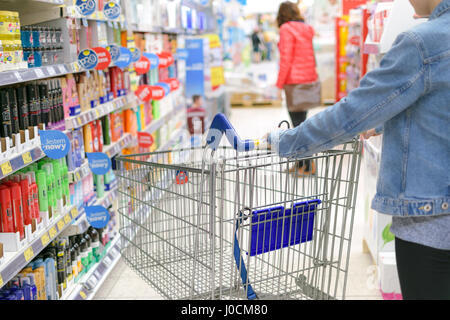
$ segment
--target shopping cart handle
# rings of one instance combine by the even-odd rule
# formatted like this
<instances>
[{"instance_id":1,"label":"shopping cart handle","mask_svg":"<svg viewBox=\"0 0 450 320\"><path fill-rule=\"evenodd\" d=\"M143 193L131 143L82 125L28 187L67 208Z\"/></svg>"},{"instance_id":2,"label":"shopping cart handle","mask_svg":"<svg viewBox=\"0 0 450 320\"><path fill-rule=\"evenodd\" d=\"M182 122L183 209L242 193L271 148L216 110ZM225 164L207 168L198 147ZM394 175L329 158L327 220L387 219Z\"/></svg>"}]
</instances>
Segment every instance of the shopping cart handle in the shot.
<instances>
[{"instance_id":1,"label":"shopping cart handle","mask_svg":"<svg viewBox=\"0 0 450 320\"><path fill-rule=\"evenodd\" d=\"M219 112L214 118L208 133L206 142L209 147L214 150L218 148L223 135L225 134L229 142L235 150L240 151L253 151L258 143L258 140L241 140L237 134L236 131L225 115Z\"/></svg>"}]
</instances>

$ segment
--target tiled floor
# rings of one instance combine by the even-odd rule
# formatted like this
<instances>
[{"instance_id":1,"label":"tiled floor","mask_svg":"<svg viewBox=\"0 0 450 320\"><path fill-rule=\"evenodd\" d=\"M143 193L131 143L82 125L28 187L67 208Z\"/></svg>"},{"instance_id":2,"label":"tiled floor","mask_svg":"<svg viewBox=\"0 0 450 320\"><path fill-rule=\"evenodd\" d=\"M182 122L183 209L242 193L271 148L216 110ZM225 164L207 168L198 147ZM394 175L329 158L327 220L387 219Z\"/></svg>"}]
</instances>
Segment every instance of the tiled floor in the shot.
<instances>
[{"instance_id":1,"label":"tiled floor","mask_svg":"<svg viewBox=\"0 0 450 320\"><path fill-rule=\"evenodd\" d=\"M374 271L372 259L369 254L363 253L362 244L362 234L364 219L362 212L359 208L363 207L361 196L358 201L355 219L352 245L350 257L347 287L347 299L362 300L382 299L380 293L372 284L373 275L372 271ZM96 295L95 299L124 300L155 299L161 299L161 297L140 278L121 260L117 265ZM258 109L245 108L241 109L232 109L231 121L242 138L251 138L260 137L277 126L281 120L288 119L288 115L285 108L260 108ZM359 185L361 189L364 185L363 181L364 177L361 176ZM310 112L309 116L321 110L319 108Z\"/></svg>"}]
</instances>

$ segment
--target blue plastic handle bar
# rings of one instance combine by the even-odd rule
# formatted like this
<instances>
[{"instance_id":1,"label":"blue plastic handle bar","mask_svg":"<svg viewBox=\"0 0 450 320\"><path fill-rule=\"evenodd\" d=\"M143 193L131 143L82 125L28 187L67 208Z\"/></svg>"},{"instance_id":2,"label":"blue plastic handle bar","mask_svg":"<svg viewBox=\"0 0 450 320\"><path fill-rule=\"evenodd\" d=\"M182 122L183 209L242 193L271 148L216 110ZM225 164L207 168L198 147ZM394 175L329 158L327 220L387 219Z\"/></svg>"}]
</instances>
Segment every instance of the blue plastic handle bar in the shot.
<instances>
[{"instance_id":1,"label":"blue plastic handle bar","mask_svg":"<svg viewBox=\"0 0 450 320\"><path fill-rule=\"evenodd\" d=\"M223 135L227 135L226 136L229 142L235 150L240 151L251 151L255 149L255 140L241 140L237 134L236 131L225 115L220 113L215 116L213 120L210 128L208 132L207 141L208 146L215 151L218 148Z\"/></svg>"}]
</instances>

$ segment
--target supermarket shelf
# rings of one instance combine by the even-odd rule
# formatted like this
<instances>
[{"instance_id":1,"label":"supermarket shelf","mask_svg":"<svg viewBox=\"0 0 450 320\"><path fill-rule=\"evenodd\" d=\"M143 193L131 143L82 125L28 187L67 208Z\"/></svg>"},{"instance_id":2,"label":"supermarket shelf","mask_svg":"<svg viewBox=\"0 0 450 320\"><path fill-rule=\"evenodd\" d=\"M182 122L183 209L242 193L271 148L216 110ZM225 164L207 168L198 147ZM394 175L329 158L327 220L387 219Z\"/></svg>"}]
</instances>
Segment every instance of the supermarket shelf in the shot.
<instances>
[{"instance_id":1,"label":"supermarket shelf","mask_svg":"<svg viewBox=\"0 0 450 320\"><path fill-rule=\"evenodd\" d=\"M98 290L115 266L120 259L121 238L119 234L111 241L107 252L103 259L101 260L95 265L80 279L79 283L75 284L71 289L65 291L61 300L91 300L95 295Z\"/></svg>"},{"instance_id":2,"label":"supermarket shelf","mask_svg":"<svg viewBox=\"0 0 450 320\"><path fill-rule=\"evenodd\" d=\"M129 133L125 133L122 138L116 142L103 148L103 153L107 154L108 157L111 158L120 153L123 148L127 146L133 141L133 136Z\"/></svg>"},{"instance_id":3,"label":"supermarket shelf","mask_svg":"<svg viewBox=\"0 0 450 320\"><path fill-rule=\"evenodd\" d=\"M85 160L81 167L78 168L73 171L71 171L67 174L69 174L69 184L75 183L80 181L90 173L90 171L89 164L87 160Z\"/></svg>"},{"instance_id":4,"label":"supermarket shelf","mask_svg":"<svg viewBox=\"0 0 450 320\"><path fill-rule=\"evenodd\" d=\"M67 64L60 64L56 65L24 69L4 71L0 73L0 86L4 86L11 85L24 82L37 80L60 76L76 72L80 72L81 70L77 62Z\"/></svg>"},{"instance_id":5,"label":"supermarket shelf","mask_svg":"<svg viewBox=\"0 0 450 320\"><path fill-rule=\"evenodd\" d=\"M170 149L173 145L181 141L182 139L186 129L186 125L183 125L182 127L174 132L168 142L161 146L158 151L166 151Z\"/></svg>"},{"instance_id":6,"label":"supermarket shelf","mask_svg":"<svg viewBox=\"0 0 450 320\"><path fill-rule=\"evenodd\" d=\"M0 164L0 180L14 173L45 157L45 155L40 146L21 153L13 155L12 159L5 161Z\"/></svg>"},{"instance_id":7,"label":"supermarket shelf","mask_svg":"<svg viewBox=\"0 0 450 320\"><path fill-rule=\"evenodd\" d=\"M88 123L101 118L110 113L119 110L133 101L132 95L127 95L125 96L119 97L111 101L97 106L76 116L71 117L65 120L66 126L66 130L75 129L80 128Z\"/></svg>"},{"instance_id":8,"label":"supermarket shelf","mask_svg":"<svg viewBox=\"0 0 450 320\"><path fill-rule=\"evenodd\" d=\"M73 221L71 225L64 231L64 236L71 236L83 233L89 228L89 224L86 217L85 213L84 208L80 208L79 217L77 220ZM117 183L111 191L107 192L103 198L97 200L90 205L98 205L107 208L112 205L112 204L117 197Z\"/></svg>"},{"instance_id":9,"label":"supermarket shelf","mask_svg":"<svg viewBox=\"0 0 450 320\"><path fill-rule=\"evenodd\" d=\"M170 112L163 116L161 118L154 121L143 131L149 133L151 133L150 134L155 132L161 128L167 121L175 116L175 115L186 107L182 104L181 104L176 107Z\"/></svg>"},{"instance_id":10,"label":"supermarket shelf","mask_svg":"<svg viewBox=\"0 0 450 320\"><path fill-rule=\"evenodd\" d=\"M79 216L79 212L75 206L70 206L45 229L38 234L30 243L18 252L6 252L4 261L0 266L0 288L15 276L35 257L71 223L75 219Z\"/></svg>"}]
</instances>

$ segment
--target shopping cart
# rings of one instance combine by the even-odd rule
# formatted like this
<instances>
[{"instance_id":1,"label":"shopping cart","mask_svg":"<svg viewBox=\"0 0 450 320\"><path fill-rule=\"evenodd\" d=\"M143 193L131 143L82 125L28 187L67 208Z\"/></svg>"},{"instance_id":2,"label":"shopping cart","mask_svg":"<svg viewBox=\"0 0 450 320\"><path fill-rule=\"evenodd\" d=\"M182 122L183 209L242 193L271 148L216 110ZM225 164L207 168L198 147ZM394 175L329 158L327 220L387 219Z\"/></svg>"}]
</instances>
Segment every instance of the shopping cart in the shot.
<instances>
[{"instance_id":1,"label":"shopping cart","mask_svg":"<svg viewBox=\"0 0 450 320\"><path fill-rule=\"evenodd\" d=\"M240 140L233 128L222 114L215 117L208 135L206 147L117 157L120 201L120 232L125 244L122 250L122 255L127 264L164 297L170 299L326 299L345 298L345 293L360 161L360 143L356 139L337 148L306 158L316 163L317 171L315 175L299 176L297 170L289 171L298 159L285 159L270 151L257 148L258 142ZM226 136L233 147L219 145L222 135Z\"/></svg>"}]
</instances>

